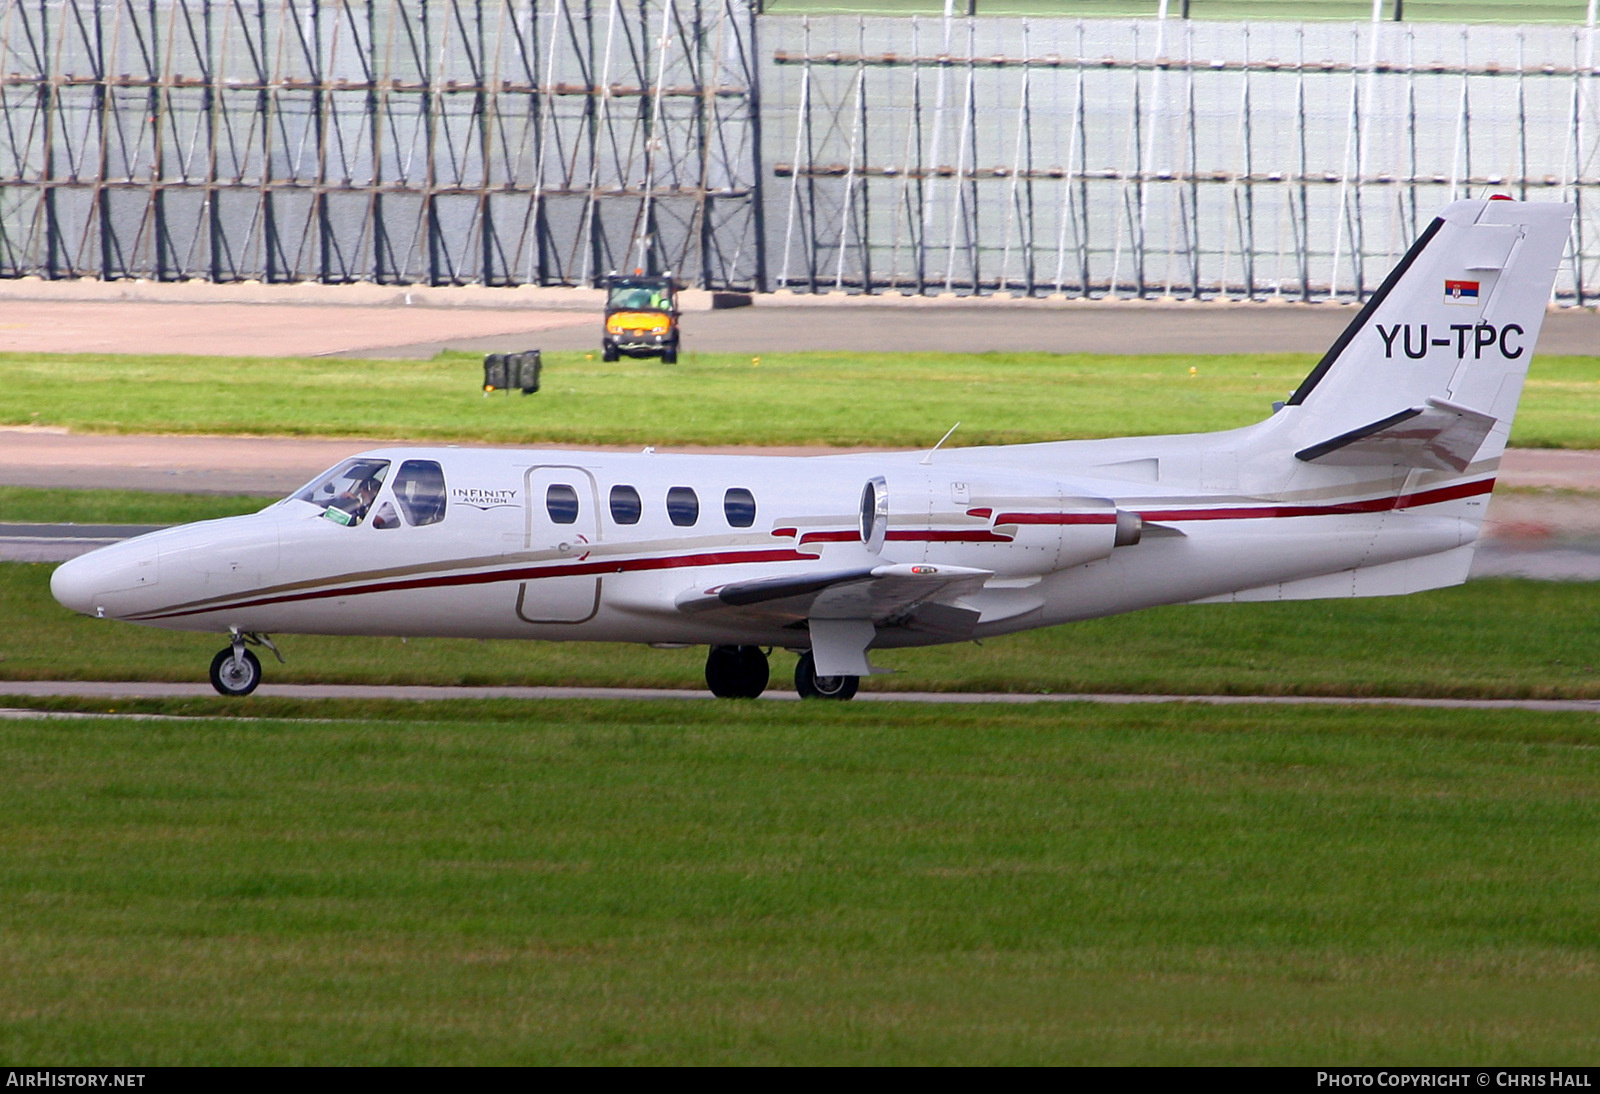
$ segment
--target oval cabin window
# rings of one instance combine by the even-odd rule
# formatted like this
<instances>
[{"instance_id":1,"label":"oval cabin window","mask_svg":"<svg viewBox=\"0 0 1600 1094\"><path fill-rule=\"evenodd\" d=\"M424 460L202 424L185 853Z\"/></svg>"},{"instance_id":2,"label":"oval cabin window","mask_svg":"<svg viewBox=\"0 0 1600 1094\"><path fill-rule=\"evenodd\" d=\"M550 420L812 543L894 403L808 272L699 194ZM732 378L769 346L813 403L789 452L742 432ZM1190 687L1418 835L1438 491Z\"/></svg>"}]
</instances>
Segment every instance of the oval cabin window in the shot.
<instances>
[{"instance_id":1,"label":"oval cabin window","mask_svg":"<svg viewBox=\"0 0 1600 1094\"><path fill-rule=\"evenodd\" d=\"M576 491L572 486L564 484L552 484L547 488L546 505L551 522L558 524L572 524L576 522L579 514L579 499Z\"/></svg>"},{"instance_id":2,"label":"oval cabin window","mask_svg":"<svg viewBox=\"0 0 1600 1094\"><path fill-rule=\"evenodd\" d=\"M755 523L756 509L755 500L750 490L743 488L731 488L725 492L724 504L725 514L728 523L731 527L742 528L749 528Z\"/></svg>"},{"instance_id":3,"label":"oval cabin window","mask_svg":"<svg viewBox=\"0 0 1600 1094\"><path fill-rule=\"evenodd\" d=\"M635 525L640 519L642 511L642 503L639 493L634 487L627 485L612 486L609 498L610 511L614 522L620 525Z\"/></svg>"},{"instance_id":4,"label":"oval cabin window","mask_svg":"<svg viewBox=\"0 0 1600 1094\"><path fill-rule=\"evenodd\" d=\"M669 518L674 525L682 527L694 526L697 522L699 511L698 497L693 489L685 486L669 488L666 501Z\"/></svg>"}]
</instances>

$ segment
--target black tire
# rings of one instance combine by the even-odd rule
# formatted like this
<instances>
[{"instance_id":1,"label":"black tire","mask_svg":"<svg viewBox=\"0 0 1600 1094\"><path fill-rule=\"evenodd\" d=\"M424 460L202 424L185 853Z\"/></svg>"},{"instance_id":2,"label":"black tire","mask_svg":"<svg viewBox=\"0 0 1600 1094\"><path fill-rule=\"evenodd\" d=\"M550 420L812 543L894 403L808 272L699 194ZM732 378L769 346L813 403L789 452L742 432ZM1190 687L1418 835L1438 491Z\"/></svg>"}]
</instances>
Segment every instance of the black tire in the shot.
<instances>
[{"instance_id":1,"label":"black tire","mask_svg":"<svg viewBox=\"0 0 1600 1094\"><path fill-rule=\"evenodd\" d=\"M673 364L677 363L678 355L678 347L675 343L665 348L664 348L661 354L661 361L665 364Z\"/></svg>"},{"instance_id":2,"label":"black tire","mask_svg":"<svg viewBox=\"0 0 1600 1094\"><path fill-rule=\"evenodd\" d=\"M620 358L620 353L616 347L608 344L602 346L602 357L604 362L617 362Z\"/></svg>"},{"instance_id":3,"label":"black tire","mask_svg":"<svg viewBox=\"0 0 1600 1094\"><path fill-rule=\"evenodd\" d=\"M770 671L767 657L758 646L714 646L708 652L705 675L708 687L717 698L758 698L764 691L769 681Z\"/></svg>"},{"instance_id":4,"label":"black tire","mask_svg":"<svg viewBox=\"0 0 1600 1094\"><path fill-rule=\"evenodd\" d=\"M213 660L210 667L210 680L215 690L221 695L233 697L242 697L254 691L262 680L262 671L259 661L249 649L242 651L242 668L236 667L232 647L220 651Z\"/></svg>"},{"instance_id":5,"label":"black tire","mask_svg":"<svg viewBox=\"0 0 1600 1094\"><path fill-rule=\"evenodd\" d=\"M816 675L813 654L809 651L801 655L795 670L795 683L796 691L802 699L827 699L839 701L846 701L856 696L859 686L859 677L851 675L834 676L830 677Z\"/></svg>"}]
</instances>

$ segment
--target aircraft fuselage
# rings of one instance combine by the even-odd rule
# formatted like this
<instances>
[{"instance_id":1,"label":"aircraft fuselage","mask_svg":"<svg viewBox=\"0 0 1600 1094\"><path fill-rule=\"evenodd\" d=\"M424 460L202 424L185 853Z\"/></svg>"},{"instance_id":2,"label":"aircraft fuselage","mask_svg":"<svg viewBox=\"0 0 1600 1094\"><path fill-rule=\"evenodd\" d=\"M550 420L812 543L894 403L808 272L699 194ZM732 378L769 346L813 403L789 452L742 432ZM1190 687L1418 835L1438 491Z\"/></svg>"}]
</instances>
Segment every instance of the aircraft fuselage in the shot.
<instances>
[{"instance_id":1,"label":"aircraft fuselage","mask_svg":"<svg viewBox=\"0 0 1600 1094\"><path fill-rule=\"evenodd\" d=\"M876 648L981 637L1164 603L1182 602L1389 561L1375 556L1379 529L1390 526L1383 553L1395 559L1456 548L1472 536L1459 519L1464 506L1482 507L1494 480L1490 468L1466 490L1396 511L1398 481L1370 474L1334 499L1261 500L1233 491L1197 492L1192 477L1174 467L1163 490L1159 455L1118 461L1120 442L1064 442L1059 445L947 450L924 466L921 453L802 458L446 449L381 449L362 454L373 461L429 460L441 468L446 490L443 518L427 525L334 522L316 503L287 498L257 514L163 530L96 553L93 577L64 566L55 585L62 602L91 614L183 630L809 646L806 629L795 620L684 610L685 599L741 581L899 566L971 569L991 576L959 600L978 616L965 628L932 627L902 626L879 626ZM1032 465L1079 455L1150 482L1041 475ZM887 495L887 527L876 551L864 540L862 497L875 479Z\"/></svg>"}]
</instances>

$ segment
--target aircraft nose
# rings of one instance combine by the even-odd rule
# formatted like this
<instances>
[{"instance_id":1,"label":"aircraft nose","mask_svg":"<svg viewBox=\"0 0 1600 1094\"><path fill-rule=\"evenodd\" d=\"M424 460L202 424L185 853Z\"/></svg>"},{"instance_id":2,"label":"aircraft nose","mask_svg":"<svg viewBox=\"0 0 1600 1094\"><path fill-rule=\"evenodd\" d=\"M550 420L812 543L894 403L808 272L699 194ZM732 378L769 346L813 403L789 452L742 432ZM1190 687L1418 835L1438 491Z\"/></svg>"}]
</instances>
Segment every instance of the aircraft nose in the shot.
<instances>
[{"instance_id":1,"label":"aircraft nose","mask_svg":"<svg viewBox=\"0 0 1600 1094\"><path fill-rule=\"evenodd\" d=\"M121 612L137 605L158 582L159 554L156 544L147 537L140 537L97 549L62 564L51 575L51 592L57 601L71 610L90 615L118 617Z\"/></svg>"},{"instance_id":2,"label":"aircraft nose","mask_svg":"<svg viewBox=\"0 0 1600 1094\"><path fill-rule=\"evenodd\" d=\"M95 562L91 562L90 555L84 555L61 564L52 574L50 584L52 596L65 608L85 614L93 614L95 609L93 602L100 585L100 566Z\"/></svg>"}]
</instances>

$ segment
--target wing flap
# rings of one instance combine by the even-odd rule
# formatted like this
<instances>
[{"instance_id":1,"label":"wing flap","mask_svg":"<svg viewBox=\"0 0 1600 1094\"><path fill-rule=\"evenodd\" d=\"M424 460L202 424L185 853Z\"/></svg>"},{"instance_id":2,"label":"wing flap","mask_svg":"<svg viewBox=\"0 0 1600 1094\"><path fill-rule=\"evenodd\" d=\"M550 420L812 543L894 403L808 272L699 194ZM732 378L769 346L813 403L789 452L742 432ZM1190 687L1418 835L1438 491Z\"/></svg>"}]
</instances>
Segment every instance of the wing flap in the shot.
<instances>
[{"instance_id":1,"label":"wing flap","mask_svg":"<svg viewBox=\"0 0 1600 1094\"><path fill-rule=\"evenodd\" d=\"M734 615L755 622L785 625L806 620L856 620L875 624L894 623L914 614L922 605L947 605L963 595L975 592L993 575L992 571L947 565L895 564L864 569L803 573L731 583L706 589L691 589L675 598L678 610L688 613L715 612ZM957 618L948 613L937 613L940 627L949 627Z\"/></svg>"},{"instance_id":2,"label":"wing flap","mask_svg":"<svg viewBox=\"0 0 1600 1094\"><path fill-rule=\"evenodd\" d=\"M825 590L872 579L873 570L868 568L854 570L808 573L732 583L703 590L689 589L676 598L676 605L680 611L691 613L730 607L737 608L804 599L807 606L815 596Z\"/></svg>"},{"instance_id":3,"label":"wing flap","mask_svg":"<svg viewBox=\"0 0 1600 1094\"><path fill-rule=\"evenodd\" d=\"M1470 465L1497 420L1491 415L1440 399L1429 398L1425 406L1407 409L1295 453L1301 461L1342 466L1376 466L1399 465L1421 469L1462 472Z\"/></svg>"}]
</instances>

